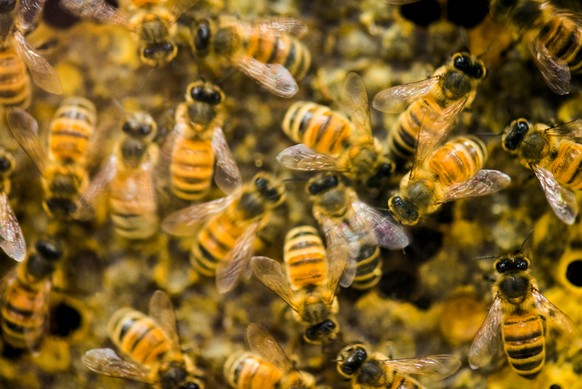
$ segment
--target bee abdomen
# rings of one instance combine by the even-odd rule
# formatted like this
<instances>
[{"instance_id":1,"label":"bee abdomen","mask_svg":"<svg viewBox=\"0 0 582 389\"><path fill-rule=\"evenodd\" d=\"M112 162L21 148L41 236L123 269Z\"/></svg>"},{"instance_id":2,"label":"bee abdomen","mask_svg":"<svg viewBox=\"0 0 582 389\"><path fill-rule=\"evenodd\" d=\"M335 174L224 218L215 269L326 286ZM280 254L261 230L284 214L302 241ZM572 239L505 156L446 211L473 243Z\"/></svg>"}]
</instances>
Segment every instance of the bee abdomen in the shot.
<instances>
[{"instance_id":1,"label":"bee abdomen","mask_svg":"<svg viewBox=\"0 0 582 389\"><path fill-rule=\"evenodd\" d=\"M234 354L228 358L224 366L224 374L231 387L239 389L253 389L276 388L280 381L283 375L280 369L248 352Z\"/></svg>"},{"instance_id":2,"label":"bee abdomen","mask_svg":"<svg viewBox=\"0 0 582 389\"><path fill-rule=\"evenodd\" d=\"M475 175L484 165L487 155L487 151L485 145L480 139L473 137L460 136L448 142L436 151L432 156L429 163L429 169L434 173L438 175L440 180L444 185L449 186L455 183L460 183L466 181Z\"/></svg>"},{"instance_id":3,"label":"bee abdomen","mask_svg":"<svg viewBox=\"0 0 582 389\"><path fill-rule=\"evenodd\" d=\"M27 108L30 103L31 88L30 83L30 79L25 64L14 50L10 48L0 52L0 104L5 106L14 107Z\"/></svg>"},{"instance_id":4,"label":"bee abdomen","mask_svg":"<svg viewBox=\"0 0 582 389\"><path fill-rule=\"evenodd\" d=\"M132 190L121 183L115 183L115 180L111 188L109 203L110 205L111 218L117 234L122 237L128 239L145 239L150 237L157 231L158 225L157 205L154 199L147 196L135 196L129 199L127 198L126 191Z\"/></svg>"},{"instance_id":5,"label":"bee abdomen","mask_svg":"<svg viewBox=\"0 0 582 389\"><path fill-rule=\"evenodd\" d=\"M308 285L320 285L325 282L327 271L327 265L325 261L325 249L322 240L314 227L306 225L293 228L288 233L285 240L284 252L284 256L290 283L294 289L300 289Z\"/></svg>"},{"instance_id":6,"label":"bee abdomen","mask_svg":"<svg viewBox=\"0 0 582 389\"><path fill-rule=\"evenodd\" d=\"M576 143L568 141L563 141L560 145L556 156L547 168L553 173L557 181L570 188L575 189L582 189L582 147Z\"/></svg>"},{"instance_id":7,"label":"bee abdomen","mask_svg":"<svg viewBox=\"0 0 582 389\"><path fill-rule=\"evenodd\" d=\"M269 64L279 64L287 68L292 75L298 79L301 79L307 71L310 65L311 57L307 48L300 42L294 38L286 34L275 36L256 34L248 41L248 51L251 56L261 62Z\"/></svg>"},{"instance_id":8,"label":"bee abdomen","mask_svg":"<svg viewBox=\"0 0 582 389\"><path fill-rule=\"evenodd\" d=\"M180 198L189 201L201 199L206 195L210 188L213 174L215 157L211 144L208 142L193 140L184 140L173 153L173 159L170 167L172 188L175 195Z\"/></svg>"},{"instance_id":9,"label":"bee abdomen","mask_svg":"<svg viewBox=\"0 0 582 389\"><path fill-rule=\"evenodd\" d=\"M367 245L361 247L359 255L357 259L357 269L355 277L352 284L352 287L359 290L367 290L377 285L381 278L382 274L382 265L379 246Z\"/></svg>"},{"instance_id":10,"label":"bee abdomen","mask_svg":"<svg viewBox=\"0 0 582 389\"><path fill-rule=\"evenodd\" d=\"M579 73L582 68L582 34L576 21L570 17L557 14L558 10L553 10L554 16L540 29L539 37L543 44L554 57L564 60L570 66L570 72Z\"/></svg>"},{"instance_id":11,"label":"bee abdomen","mask_svg":"<svg viewBox=\"0 0 582 389\"><path fill-rule=\"evenodd\" d=\"M502 334L504 343L504 347L509 363L517 374L529 379L534 378L542 369L545 359L545 333L544 324L540 316L533 314L526 314L519 316L511 316L504 320L502 327Z\"/></svg>"}]
</instances>

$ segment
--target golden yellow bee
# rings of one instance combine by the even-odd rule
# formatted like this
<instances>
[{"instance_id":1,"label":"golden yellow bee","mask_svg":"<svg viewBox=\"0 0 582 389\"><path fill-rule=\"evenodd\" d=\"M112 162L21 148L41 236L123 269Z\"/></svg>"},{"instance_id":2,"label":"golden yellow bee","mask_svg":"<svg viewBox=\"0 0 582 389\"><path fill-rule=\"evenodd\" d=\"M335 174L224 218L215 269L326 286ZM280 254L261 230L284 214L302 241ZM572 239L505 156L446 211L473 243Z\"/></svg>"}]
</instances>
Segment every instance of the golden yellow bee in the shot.
<instances>
[{"instance_id":1,"label":"golden yellow bee","mask_svg":"<svg viewBox=\"0 0 582 389\"><path fill-rule=\"evenodd\" d=\"M315 380L310 374L298 371L276 340L264 330L255 324L250 324L247 329L246 336L251 352L235 353L228 358L224 366L224 374L230 387L234 389L306 389L315 388Z\"/></svg>"},{"instance_id":2,"label":"golden yellow bee","mask_svg":"<svg viewBox=\"0 0 582 389\"><path fill-rule=\"evenodd\" d=\"M521 253L517 253L500 257L495 261L494 268L499 275L493 287L494 301L485 320L478 332L469 351L469 363L473 369L487 365L498 350L501 343L509 363L514 371L521 376L528 379L534 379L542 369L545 361L550 330L558 330L570 334L575 332L574 326L568 317L542 295L537 288L535 280L530 273L530 260Z\"/></svg>"},{"instance_id":3,"label":"golden yellow bee","mask_svg":"<svg viewBox=\"0 0 582 389\"><path fill-rule=\"evenodd\" d=\"M378 352L370 353L366 346L360 343L356 343L342 348L336 360L338 372L343 376L350 379L353 389L371 389L376 388L399 389L407 389L424 388L420 384L408 375L418 375L428 377L432 379L443 379L455 373L461 365L460 361L452 355L441 354L409 359L391 359Z\"/></svg>"},{"instance_id":4,"label":"golden yellow bee","mask_svg":"<svg viewBox=\"0 0 582 389\"><path fill-rule=\"evenodd\" d=\"M204 56L212 52L219 54L227 58L231 64L258 82L269 91L279 96L289 98L295 95L298 91L298 86L296 80L300 80L306 73L310 66L311 56L307 47L297 39L307 32L306 24L296 19L288 18L270 18L250 23L241 21L231 16L221 15L217 20L209 19L202 19L195 22L192 27L192 39L191 46L196 55Z\"/></svg>"},{"instance_id":5,"label":"golden yellow bee","mask_svg":"<svg viewBox=\"0 0 582 389\"><path fill-rule=\"evenodd\" d=\"M485 144L478 138L474 136L459 136L452 139L428 155L424 148L425 144L419 144L419 150L412 171L403 177L398 192L389 198L388 205L391 213L398 222L408 225L417 224L422 217L436 212L443 203L463 198L468 198L487 195L500 190L508 186L511 180L509 176L496 170L483 169L487 156L487 150Z\"/></svg>"},{"instance_id":6,"label":"golden yellow bee","mask_svg":"<svg viewBox=\"0 0 582 389\"><path fill-rule=\"evenodd\" d=\"M295 320L303 324L306 328L303 338L310 343L328 343L334 340L339 332L340 328L335 316L338 311L338 303L335 297L339 280L347 263L339 258L327 258L324 245L316 229L308 225L292 228L286 235L284 250L285 275L279 263L272 259L265 257L252 257L251 266L256 277L266 286L286 302L293 310Z\"/></svg>"},{"instance_id":7,"label":"golden yellow bee","mask_svg":"<svg viewBox=\"0 0 582 389\"><path fill-rule=\"evenodd\" d=\"M551 207L560 220L568 224L573 224L578 213L577 202L572 190L582 189L582 177L578 170L582 163L582 144L579 139L582 134L582 119L557 126L551 127L542 123L531 124L525 119L521 118L511 122L504 132L502 139L502 147L508 152L518 157L522 165L533 170L540 183L548 201Z\"/></svg>"},{"instance_id":8,"label":"golden yellow bee","mask_svg":"<svg viewBox=\"0 0 582 389\"><path fill-rule=\"evenodd\" d=\"M11 187L10 175L14 171L15 165L15 161L12 155L3 149L0 149L0 248L10 257L19 262L23 261L26 256L26 243L19 223L10 204L8 197Z\"/></svg>"},{"instance_id":9,"label":"golden yellow bee","mask_svg":"<svg viewBox=\"0 0 582 389\"><path fill-rule=\"evenodd\" d=\"M148 383L159 389L203 389L204 385L200 371L196 367L192 358L181 350L176 325L176 319L173 307L169 297L166 293L159 290L150 298L149 315L130 308L123 308L116 311L110 319L108 325L108 334L115 345L127 359L122 359L111 348L93 349L86 352L82 358L83 365L97 373L109 376L128 379Z\"/></svg>"},{"instance_id":10,"label":"golden yellow bee","mask_svg":"<svg viewBox=\"0 0 582 389\"><path fill-rule=\"evenodd\" d=\"M440 140L444 139L455 123L459 114L465 106L469 106L475 98L477 87L486 75L486 70L482 61L466 52L458 52L453 55L447 63L437 69L432 76L424 80L408 84L393 87L380 92L374 97L372 105L375 109L385 112L402 112L397 121L388 133L387 144L387 156L401 168L414 157L416 149L419 143L428 142L438 144Z\"/></svg>"},{"instance_id":11,"label":"golden yellow bee","mask_svg":"<svg viewBox=\"0 0 582 389\"><path fill-rule=\"evenodd\" d=\"M195 205L176 211L165 218L162 225L163 230L172 235L185 236L195 235L195 241L192 247L190 261L196 272L209 277L215 275L218 289L223 294L232 289L237 283L241 272L248 272L257 231L269 221L272 210L285 201L285 187L281 181L267 173L257 173L251 181L244 186L237 166L233 163L229 168L216 172L215 180L217 184L228 196L217 200Z\"/></svg>"},{"instance_id":12,"label":"golden yellow bee","mask_svg":"<svg viewBox=\"0 0 582 389\"><path fill-rule=\"evenodd\" d=\"M355 73L349 73L343 86L342 101L351 120L327 107L309 102L301 101L294 104L288 109L282 124L284 132L294 141L301 144L287 148L277 156L277 160L283 165L289 168L298 170L337 171L341 172L351 179L357 179L367 183L372 182L391 175L394 169L393 163L384 157L379 143L372 133L367 93L363 80Z\"/></svg>"},{"instance_id":13,"label":"golden yellow bee","mask_svg":"<svg viewBox=\"0 0 582 389\"><path fill-rule=\"evenodd\" d=\"M46 240L40 240L35 243L36 252L30 255L5 277L0 287L0 329L5 344L15 349L25 349L33 351L37 351L40 347L47 329L48 329L49 297L52 285L51 277L55 270L55 264L63 255L62 250L57 242Z\"/></svg>"},{"instance_id":14,"label":"golden yellow bee","mask_svg":"<svg viewBox=\"0 0 582 389\"><path fill-rule=\"evenodd\" d=\"M555 6L550 1L538 0L492 0L490 6L491 13L493 17L506 23L512 30L515 36L527 46L536 64L548 86L557 94L567 94L570 90L571 73L582 73L582 26L581 15L565 11Z\"/></svg>"}]
</instances>

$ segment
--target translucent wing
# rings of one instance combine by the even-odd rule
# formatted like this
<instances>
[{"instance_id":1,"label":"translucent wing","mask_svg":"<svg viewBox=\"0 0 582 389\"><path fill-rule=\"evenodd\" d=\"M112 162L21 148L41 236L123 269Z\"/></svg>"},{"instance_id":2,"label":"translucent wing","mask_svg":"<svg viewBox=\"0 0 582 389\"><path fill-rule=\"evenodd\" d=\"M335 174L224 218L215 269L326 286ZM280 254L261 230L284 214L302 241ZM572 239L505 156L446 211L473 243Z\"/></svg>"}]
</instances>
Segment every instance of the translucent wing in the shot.
<instances>
[{"instance_id":1,"label":"translucent wing","mask_svg":"<svg viewBox=\"0 0 582 389\"><path fill-rule=\"evenodd\" d=\"M551 326L550 329L555 330L566 336L575 334L579 337L580 333L570 318L557 307L548 300L536 289L532 289L532 294L535 304L539 311L543 313L549 326Z\"/></svg>"},{"instance_id":2,"label":"translucent wing","mask_svg":"<svg viewBox=\"0 0 582 389\"><path fill-rule=\"evenodd\" d=\"M19 223L10 205L8 197L6 193L2 192L0 195L0 246L8 256L19 262L24 260L26 256L26 243Z\"/></svg>"},{"instance_id":3,"label":"translucent wing","mask_svg":"<svg viewBox=\"0 0 582 389\"><path fill-rule=\"evenodd\" d=\"M253 253L255 237L259 227L260 221L256 221L249 226L245 231L237 240L229 258L219 263L217 267L216 278L217 289L221 293L226 293L233 289L237 284L240 276L243 272L250 277L250 269L249 262Z\"/></svg>"},{"instance_id":4,"label":"translucent wing","mask_svg":"<svg viewBox=\"0 0 582 389\"><path fill-rule=\"evenodd\" d=\"M308 31L307 25L299 19L284 17L273 17L254 21L252 24L240 23L246 28L253 28L259 31L259 33L274 35L285 33L292 35L295 37L300 37L305 35Z\"/></svg>"},{"instance_id":5,"label":"translucent wing","mask_svg":"<svg viewBox=\"0 0 582 389\"><path fill-rule=\"evenodd\" d=\"M279 344L272 336L256 324L252 323L247 327L246 335L247 341L252 352L264 357L268 361L272 363L286 372L294 368L293 364Z\"/></svg>"},{"instance_id":6,"label":"translucent wing","mask_svg":"<svg viewBox=\"0 0 582 389\"><path fill-rule=\"evenodd\" d=\"M214 179L218 187L227 194L231 194L242 186L242 180L239 169L228 145L223 132L221 128L215 128L214 131L212 141L212 148L216 155L216 168L214 174Z\"/></svg>"},{"instance_id":7,"label":"translucent wing","mask_svg":"<svg viewBox=\"0 0 582 389\"><path fill-rule=\"evenodd\" d=\"M339 266L344 268L340 278L339 283L344 288L350 286L356 274L357 266L356 259L360 251L360 237L345 223L326 217L320 219L321 227L326 237L326 255L329 262L336 261L344 261L337 264L338 268L333 268L334 272L339 270Z\"/></svg>"},{"instance_id":8,"label":"translucent wing","mask_svg":"<svg viewBox=\"0 0 582 389\"><path fill-rule=\"evenodd\" d=\"M530 50L533 58L545 81L552 91L561 95L568 94L570 91L571 74L567 62L552 55L541 40L535 39L527 44Z\"/></svg>"},{"instance_id":9,"label":"translucent wing","mask_svg":"<svg viewBox=\"0 0 582 389\"><path fill-rule=\"evenodd\" d=\"M341 96L343 104L357 133L363 137L369 138L367 140L371 143L373 139L372 136L372 130L370 118L369 106L367 93L365 85L361 77L357 74L353 72L349 72L343 87Z\"/></svg>"},{"instance_id":10,"label":"translucent wing","mask_svg":"<svg viewBox=\"0 0 582 389\"><path fill-rule=\"evenodd\" d=\"M122 359L111 349L107 348L102 349L93 349L86 352L81 358L82 363L89 369L94 372L105 375L114 377L131 379L137 381L149 383L148 372L147 368L139 364Z\"/></svg>"},{"instance_id":11,"label":"translucent wing","mask_svg":"<svg viewBox=\"0 0 582 389\"><path fill-rule=\"evenodd\" d=\"M474 369L487 365L491 359L499 350L501 334L500 327L502 317L501 300L498 296L493 303L485 320L477 333L469 351L468 357L471 368Z\"/></svg>"},{"instance_id":12,"label":"translucent wing","mask_svg":"<svg viewBox=\"0 0 582 389\"><path fill-rule=\"evenodd\" d=\"M551 172L546 169L540 167L532 164L531 167L539 181L543 189L549 204L558 218L567 224L572 225L575 221L578 212L576 199L574 194L571 190L560 185Z\"/></svg>"},{"instance_id":13,"label":"translucent wing","mask_svg":"<svg viewBox=\"0 0 582 389\"><path fill-rule=\"evenodd\" d=\"M582 143L582 119L578 119L573 121L556 126L548 128L545 132L548 136L565 137L571 138L578 143Z\"/></svg>"},{"instance_id":14,"label":"translucent wing","mask_svg":"<svg viewBox=\"0 0 582 389\"><path fill-rule=\"evenodd\" d=\"M47 155L38 135L38 123L32 116L25 111L19 108L7 108L6 118L9 129L14 137L23 149L37 166L42 175L46 171L47 161Z\"/></svg>"},{"instance_id":15,"label":"translucent wing","mask_svg":"<svg viewBox=\"0 0 582 389\"><path fill-rule=\"evenodd\" d=\"M509 176L499 171L493 170L482 169L472 178L464 182L451 185L442 198L437 199L437 202L442 203L456 200L464 198L468 198L482 196L496 192L509 186L511 179Z\"/></svg>"},{"instance_id":16,"label":"translucent wing","mask_svg":"<svg viewBox=\"0 0 582 389\"><path fill-rule=\"evenodd\" d=\"M22 31L28 30L36 21L39 14L43 8L46 0L20 0L17 4L17 21L18 29Z\"/></svg>"},{"instance_id":17,"label":"translucent wing","mask_svg":"<svg viewBox=\"0 0 582 389\"><path fill-rule=\"evenodd\" d=\"M416 358L392 360L388 359L381 362L383 364L392 368L403 374L410 375L422 375L434 380L438 380L443 379L455 373L461 367L461 361L452 355L444 354L438 354Z\"/></svg>"},{"instance_id":18,"label":"translucent wing","mask_svg":"<svg viewBox=\"0 0 582 389\"><path fill-rule=\"evenodd\" d=\"M350 225L358 225L358 233L363 234L365 240L370 243L392 250L401 249L409 245L410 241L410 237L401 225L396 222L388 215L383 215L378 211L361 201L357 200L352 202L353 216L350 220Z\"/></svg>"},{"instance_id":19,"label":"translucent wing","mask_svg":"<svg viewBox=\"0 0 582 389\"><path fill-rule=\"evenodd\" d=\"M74 215L74 218L80 220L89 220L93 218L94 214L93 215L95 201L108 190L110 183L116 175L119 161L117 157L114 153L109 159L105 165L93 179L89 185L81 195L79 199L77 209Z\"/></svg>"},{"instance_id":20,"label":"translucent wing","mask_svg":"<svg viewBox=\"0 0 582 389\"><path fill-rule=\"evenodd\" d=\"M244 55L240 55L232 59L235 66L262 85L266 89L278 96L286 98L291 98L298 92L299 88L292 74L283 66L279 64L265 64L249 56Z\"/></svg>"},{"instance_id":21,"label":"translucent wing","mask_svg":"<svg viewBox=\"0 0 582 389\"><path fill-rule=\"evenodd\" d=\"M53 67L41 56L35 52L33 48L19 31L15 31L13 35L16 45L16 50L26 65L31 74L32 78L36 85L37 85L49 93L58 94L62 94L62 86L58 77Z\"/></svg>"},{"instance_id":22,"label":"translucent wing","mask_svg":"<svg viewBox=\"0 0 582 389\"><path fill-rule=\"evenodd\" d=\"M346 171L346 168L341 166L338 161L334 156L317 152L302 144L298 144L287 148L278 154L276 158L279 163L287 168L294 170L309 171Z\"/></svg>"},{"instance_id":23,"label":"translucent wing","mask_svg":"<svg viewBox=\"0 0 582 389\"><path fill-rule=\"evenodd\" d=\"M294 311L299 312L300 308L295 301L295 292L290 288L288 280L284 274L280 263L268 257L257 256L252 258L251 265L253 272L260 282L270 289L288 304Z\"/></svg>"},{"instance_id":24,"label":"translucent wing","mask_svg":"<svg viewBox=\"0 0 582 389\"><path fill-rule=\"evenodd\" d=\"M96 22L126 26L130 23L127 16L111 5L104 0L60 0L61 7L75 15L83 19L88 19Z\"/></svg>"},{"instance_id":25,"label":"translucent wing","mask_svg":"<svg viewBox=\"0 0 582 389\"><path fill-rule=\"evenodd\" d=\"M179 344L179 340L177 332L176 319L175 312L172 303L168 294L160 290L156 290L152 296L149 303L149 314L161 327L172 342L175 351L179 351L180 347Z\"/></svg>"},{"instance_id":26,"label":"translucent wing","mask_svg":"<svg viewBox=\"0 0 582 389\"><path fill-rule=\"evenodd\" d=\"M440 76L434 76L423 80L407 84L392 87L379 92L373 99L372 106L379 111L390 113L395 113L404 111L409 104L415 100L427 94L436 86L440 79Z\"/></svg>"},{"instance_id":27,"label":"translucent wing","mask_svg":"<svg viewBox=\"0 0 582 389\"><path fill-rule=\"evenodd\" d=\"M337 292L338 283L342 282L342 287L348 287L352 283L357 271L357 264L355 258L350 259L348 251L343 249L337 250L337 246L336 248L327 248L326 253L326 259L328 267L328 278L326 283L328 300L326 302L330 307ZM352 267L348 270L348 263Z\"/></svg>"},{"instance_id":28,"label":"translucent wing","mask_svg":"<svg viewBox=\"0 0 582 389\"><path fill-rule=\"evenodd\" d=\"M166 217L162 223L162 228L167 234L178 236L192 236L197 226L213 215L221 211L229 205L236 196L232 195L201 204L196 204L182 209L175 212Z\"/></svg>"}]
</instances>

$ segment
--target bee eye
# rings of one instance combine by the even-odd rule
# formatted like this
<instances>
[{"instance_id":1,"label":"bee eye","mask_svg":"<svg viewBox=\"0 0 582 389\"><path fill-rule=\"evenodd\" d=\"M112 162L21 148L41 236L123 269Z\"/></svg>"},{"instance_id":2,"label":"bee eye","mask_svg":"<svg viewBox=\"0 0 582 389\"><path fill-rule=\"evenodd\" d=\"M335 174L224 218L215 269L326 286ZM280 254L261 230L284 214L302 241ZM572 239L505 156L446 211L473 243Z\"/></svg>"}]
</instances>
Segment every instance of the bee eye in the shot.
<instances>
[{"instance_id":1,"label":"bee eye","mask_svg":"<svg viewBox=\"0 0 582 389\"><path fill-rule=\"evenodd\" d=\"M217 92L212 92L209 96L209 103L215 105L219 104L221 102L222 98L221 94Z\"/></svg>"},{"instance_id":2,"label":"bee eye","mask_svg":"<svg viewBox=\"0 0 582 389\"><path fill-rule=\"evenodd\" d=\"M509 270L510 266L508 264L507 260L501 260L496 263L495 266L496 271L501 274L504 273Z\"/></svg>"},{"instance_id":3,"label":"bee eye","mask_svg":"<svg viewBox=\"0 0 582 389\"><path fill-rule=\"evenodd\" d=\"M203 88L199 86L198 86L191 88L190 95L194 101L201 101L203 98Z\"/></svg>"},{"instance_id":4,"label":"bee eye","mask_svg":"<svg viewBox=\"0 0 582 389\"><path fill-rule=\"evenodd\" d=\"M4 0L0 1L0 13L3 13L11 11L15 9L16 5L16 0Z\"/></svg>"},{"instance_id":5,"label":"bee eye","mask_svg":"<svg viewBox=\"0 0 582 389\"><path fill-rule=\"evenodd\" d=\"M200 389L200 386L198 384L194 383L188 383L179 387L181 388L179 389Z\"/></svg>"},{"instance_id":6,"label":"bee eye","mask_svg":"<svg viewBox=\"0 0 582 389\"><path fill-rule=\"evenodd\" d=\"M3 158L0 158L0 170L1 172L5 172L9 171L12 167L12 162L9 158L5 157L1 157Z\"/></svg>"},{"instance_id":7,"label":"bee eye","mask_svg":"<svg viewBox=\"0 0 582 389\"><path fill-rule=\"evenodd\" d=\"M143 56L146 58L150 58L154 56L155 52L155 51L153 48L149 47L145 47L142 52Z\"/></svg>"},{"instance_id":8,"label":"bee eye","mask_svg":"<svg viewBox=\"0 0 582 389\"><path fill-rule=\"evenodd\" d=\"M266 198L274 202L277 202L280 198L280 196L276 189L272 188L264 191L264 194Z\"/></svg>"},{"instance_id":9,"label":"bee eye","mask_svg":"<svg viewBox=\"0 0 582 389\"><path fill-rule=\"evenodd\" d=\"M167 42L163 44L162 49L164 52L171 53L174 49L174 45L172 43L168 42Z\"/></svg>"},{"instance_id":10,"label":"bee eye","mask_svg":"<svg viewBox=\"0 0 582 389\"><path fill-rule=\"evenodd\" d=\"M53 242L42 240L38 240L35 246L37 251L41 255L46 259L51 260L56 260L60 259L62 255L62 251L55 242Z\"/></svg>"},{"instance_id":11,"label":"bee eye","mask_svg":"<svg viewBox=\"0 0 582 389\"><path fill-rule=\"evenodd\" d=\"M333 175L329 175L325 180L324 185L329 188L336 187L338 186L338 180L337 176Z\"/></svg>"},{"instance_id":12,"label":"bee eye","mask_svg":"<svg viewBox=\"0 0 582 389\"><path fill-rule=\"evenodd\" d=\"M456 55L454 59L454 67L460 70L465 70L467 67L469 63L469 59L464 55Z\"/></svg>"},{"instance_id":13,"label":"bee eye","mask_svg":"<svg viewBox=\"0 0 582 389\"><path fill-rule=\"evenodd\" d=\"M206 20L201 20L197 28L194 45L197 51L203 51L207 49L209 44L211 34L210 29L209 22Z\"/></svg>"},{"instance_id":14,"label":"bee eye","mask_svg":"<svg viewBox=\"0 0 582 389\"><path fill-rule=\"evenodd\" d=\"M147 135L151 134L152 130L152 127L149 125L141 125L138 127L138 131L139 135L147 136Z\"/></svg>"},{"instance_id":15,"label":"bee eye","mask_svg":"<svg viewBox=\"0 0 582 389\"><path fill-rule=\"evenodd\" d=\"M527 261L524 259L519 259L518 261L517 259L515 266L517 270L527 270L529 266Z\"/></svg>"},{"instance_id":16,"label":"bee eye","mask_svg":"<svg viewBox=\"0 0 582 389\"><path fill-rule=\"evenodd\" d=\"M133 132L132 126L129 122L125 122L122 127L122 131L127 134L129 134Z\"/></svg>"},{"instance_id":17,"label":"bee eye","mask_svg":"<svg viewBox=\"0 0 582 389\"><path fill-rule=\"evenodd\" d=\"M523 120L518 120L518 121L514 127L517 132L517 133L522 134L528 131L529 127L527 121Z\"/></svg>"},{"instance_id":18,"label":"bee eye","mask_svg":"<svg viewBox=\"0 0 582 389\"><path fill-rule=\"evenodd\" d=\"M263 192L267 186L267 180L264 178L260 177L255 180L255 185L258 191Z\"/></svg>"}]
</instances>

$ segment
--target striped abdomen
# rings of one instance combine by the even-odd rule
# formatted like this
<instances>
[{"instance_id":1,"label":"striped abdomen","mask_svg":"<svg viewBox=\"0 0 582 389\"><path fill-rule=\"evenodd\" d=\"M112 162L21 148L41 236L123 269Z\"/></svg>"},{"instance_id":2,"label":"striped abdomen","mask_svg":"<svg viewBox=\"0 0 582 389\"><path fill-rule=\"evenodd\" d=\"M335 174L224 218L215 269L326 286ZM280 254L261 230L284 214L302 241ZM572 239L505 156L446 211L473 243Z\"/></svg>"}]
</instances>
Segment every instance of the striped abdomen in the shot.
<instances>
[{"instance_id":1,"label":"striped abdomen","mask_svg":"<svg viewBox=\"0 0 582 389\"><path fill-rule=\"evenodd\" d=\"M129 357L134 361L145 366L152 366L162 361L172 349L172 343L166 334L152 318L138 311L128 308L122 308L114 313L109 321L108 328L108 332L112 341L120 351Z\"/></svg>"},{"instance_id":2,"label":"striped abdomen","mask_svg":"<svg viewBox=\"0 0 582 389\"><path fill-rule=\"evenodd\" d=\"M546 47L553 57L559 58L567 63L572 73L580 73L582 70L582 27L579 20L574 19L571 15L562 12L548 4L544 4L548 17L543 26L539 29L538 36L539 41ZM551 7L551 9L546 8Z\"/></svg>"},{"instance_id":3,"label":"striped abdomen","mask_svg":"<svg viewBox=\"0 0 582 389\"><path fill-rule=\"evenodd\" d=\"M359 255L357 259L357 268L356 275L351 286L356 289L361 290L369 289L377 285L381 278L382 274L382 263L380 255L380 247L373 245L363 245L360 249Z\"/></svg>"},{"instance_id":4,"label":"striped abdomen","mask_svg":"<svg viewBox=\"0 0 582 389\"><path fill-rule=\"evenodd\" d=\"M25 108L29 107L31 94L30 78L27 72L27 68L17 53L13 48L9 47L0 52L0 104L4 106Z\"/></svg>"},{"instance_id":5,"label":"striped abdomen","mask_svg":"<svg viewBox=\"0 0 582 389\"><path fill-rule=\"evenodd\" d=\"M392 382L390 389L422 389L423 387L415 380L410 377L403 375L399 373L395 373Z\"/></svg>"},{"instance_id":6,"label":"striped abdomen","mask_svg":"<svg viewBox=\"0 0 582 389\"><path fill-rule=\"evenodd\" d=\"M209 190L211 185L214 168L215 155L210 142L196 139L192 139L182 138L174 147L170 169L172 190L175 195L180 198L188 201L201 199L206 195Z\"/></svg>"},{"instance_id":7,"label":"striped abdomen","mask_svg":"<svg viewBox=\"0 0 582 389\"><path fill-rule=\"evenodd\" d=\"M504 319L501 327L501 331L504 347L509 363L515 372L525 378L532 379L540 372L544 364L545 358L545 324L542 318L538 315L531 313L524 313L526 314L510 316Z\"/></svg>"},{"instance_id":8,"label":"striped abdomen","mask_svg":"<svg viewBox=\"0 0 582 389\"><path fill-rule=\"evenodd\" d=\"M288 232L285 240L284 251L284 258L288 276L291 287L295 290L299 290L309 285L321 285L325 283L327 274L327 266L325 258L326 254L323 243L316 229L311 226L305 225L294 228Z\"/></svg>"},{"instance_id":9,"label":"striped abdomen","mask_svg":"<svg viewBox=\"0 0 582 389\"><path fill-rule=\"evenodd\" d=\"M353 131L351 122L342 115L333 111L328 107L309 102L299 101L292 105L287 111L282 124L284 132L296 143L302 143L319 153L330 154L334 155L341 154L346 148Z\"/></svg>"},{"instance_id":10,"label":"striped abdomen","mask_svg":"<svg viewBox=\"0 0 582 389\"><path fill-rule=\"evenodd\" d=\"M224 368L224 374L230 386L237 389L276 389L283 376L283 372L272 364L257 356L248 352L233 354L226 362Z\"/></svg>"},{"instance_id":11,"label":"striped abdomen","mask_svg":"<svg viewBox=\"0 0 582 389\"><path fill-rule=\"evenodd\" d=\"M579 144L569 140L563 140L559 145L555 156L547 164L545 160L540 161L539 166L543 167L549 170L560 184L572 189L582 189L582 176L581 172L582 168L582 148Z\"/></svg>"},{"instance_id":12,"label":"striped abdomen","mask_svg":"<svg viewBox=\"0 0 582 389\"><path fill-rule=\"evenodd\" d=\"M467 181L480 171L484 165L487 155L487 150L485 145L480 139L470 136L460 136L451 140L434 152L429 162L429 170L439 176L440 182L446 186Z\"/></svg>"},{"instance_id":13,"label":"striped abdomen","mask_svg":"<svg viewBox=\"0 0 582 389\"><path fill-rule=\"evenodd\" d=\"M64 100L56 112L50 125L49 142L49 146L51 158L63 161L75 161L85 165L90 140L95 128L96 120L96 108L92 102L82 97L70 97Z\"/></svg>"}]
</instances>

